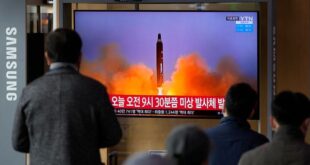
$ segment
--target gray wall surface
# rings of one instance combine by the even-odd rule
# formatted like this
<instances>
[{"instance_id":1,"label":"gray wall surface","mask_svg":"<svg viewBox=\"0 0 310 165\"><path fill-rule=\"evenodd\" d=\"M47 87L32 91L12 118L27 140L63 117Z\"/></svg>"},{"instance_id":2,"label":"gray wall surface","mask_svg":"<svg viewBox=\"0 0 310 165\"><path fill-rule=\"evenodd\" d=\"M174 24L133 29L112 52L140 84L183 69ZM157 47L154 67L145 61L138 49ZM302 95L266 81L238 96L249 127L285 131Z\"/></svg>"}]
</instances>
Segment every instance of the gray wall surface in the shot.
<instances>
[{"instance_id":1,"label":"gray wall surface","mask_svg":"<svg viewBox=\"0 0 310 165\"><path fill-rule=\"evenodd\" d=\"M11 143L11 135L14 116L19 95L20 96L22 89L25 85L26 75L26 34L25 19L26 9L24 0L1 0L0 5L0 75L0 164L7 165L20 165L25 164L25 154L19 153L13 150Z\"/></svg>"}]
</instances>

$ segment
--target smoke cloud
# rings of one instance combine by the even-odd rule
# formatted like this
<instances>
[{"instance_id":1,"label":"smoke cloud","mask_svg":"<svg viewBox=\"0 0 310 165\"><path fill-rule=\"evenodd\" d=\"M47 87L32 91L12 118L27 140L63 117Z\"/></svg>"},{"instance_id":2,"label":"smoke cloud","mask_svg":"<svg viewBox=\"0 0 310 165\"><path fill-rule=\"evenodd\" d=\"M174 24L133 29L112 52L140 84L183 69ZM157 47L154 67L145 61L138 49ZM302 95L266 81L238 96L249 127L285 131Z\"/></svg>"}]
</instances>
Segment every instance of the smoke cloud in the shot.
<instances>
[{"instance_id":1,"label":"smoke cloud","mask_svg":"<svg viewBox=\"0 0 310 165\"><path fill-rule=\"evenodd\" d=\"M175 65L175 69L170 78L170 79L163 83L163 95L174 95L205 96L224 96L227 90L232 84L243 81L252 83L256 81L241 75L240 69L234 60L228 56L221 59L215 70L211 70L208 66L207 62L198 54L194 53L188 55L180 56ZM102 50L102 55L95 61L86 61L86 59L82 60L81 68L80 69L82 73L99 81L103 84L107 86L108 92L111 94L136 95L154 95L158 94L156 83L156 75L155 68L151 68L141 63L129 65L124 58L123 59L117 45L110 44L112 45L105 46Z\"/></svg>"}]
</instances>

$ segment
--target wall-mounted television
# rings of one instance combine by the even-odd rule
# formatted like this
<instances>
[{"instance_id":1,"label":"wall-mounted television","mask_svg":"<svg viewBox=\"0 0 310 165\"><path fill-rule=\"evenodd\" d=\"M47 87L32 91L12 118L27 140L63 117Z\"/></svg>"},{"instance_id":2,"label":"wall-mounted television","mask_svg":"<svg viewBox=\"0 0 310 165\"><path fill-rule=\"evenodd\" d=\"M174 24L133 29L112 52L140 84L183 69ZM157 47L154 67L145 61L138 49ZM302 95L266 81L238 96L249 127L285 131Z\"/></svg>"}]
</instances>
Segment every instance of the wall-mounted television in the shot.
<instances>
[{"instance_id":1,"label":"wall-mounted television","mask_svg":"<svg viewBox=\"0 0 310 165\"><path fill-rule=\"evenodd\" d=\"M115 109L115 113L119 116L182 117L195 117L220 118L224 107L224 97L227 90L232 84L245 81L258 91L258 57L259 53L258 36L258 12L214 11L75 11L74 19L75 29L81 36L83 43L83 56L80 69L81 73L97 80L106 86L109 93L111 102Z\"/></svg>"}]
</instances>

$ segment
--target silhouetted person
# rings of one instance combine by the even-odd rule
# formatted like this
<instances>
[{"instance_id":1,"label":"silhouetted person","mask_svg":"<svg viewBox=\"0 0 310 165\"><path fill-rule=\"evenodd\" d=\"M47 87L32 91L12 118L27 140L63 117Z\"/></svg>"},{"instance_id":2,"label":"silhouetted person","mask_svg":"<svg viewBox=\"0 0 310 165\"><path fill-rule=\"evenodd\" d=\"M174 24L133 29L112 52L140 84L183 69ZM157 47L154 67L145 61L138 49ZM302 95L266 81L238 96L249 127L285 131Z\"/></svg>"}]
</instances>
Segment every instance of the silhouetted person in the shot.
<instances>
[{"instance_id":1,"label":"silhouetted person","mask_svg":"<svg viewBox=\"0 0 310 165\"><path fill-rule=\"evenodd\" d=\"M105 87L98 82L90 78L81 75L78 70L81 54L82 41L78 34L74 31L67 29L58 29L48 35L46 41L46 50L45 57L50 68L47 73L24 88L22 95L20 97L15 117L12 139L14 149L21 152L30 153L30 165L97 165L101 164L99 149L117 144L120 140L122 134L120 126L116 118Z\"/></svg>"},{"instance_id":2,"label":"silhouetted person","mask_svg":"<svg viewBox=\"0 0 310 165\"><path fill-rule=\"evenodd\" d=\"M170 160L173 160L174 164L179 165L207 165L208 161L208 157L210 150L210 144L209 139L202 129L192 125L183 125L185 126L180 126L172 130L172 131L168 137L166 144L167 156Z\"/></svg>"},{"instance_id":3,"label":"silhouetted person","mask_svg":"<svg viewBox=\"0 0 310 165\"><path fill-rule=\"evenodd\" d=\"M239 83L230 87L225 97L225 104L223 112L224 116L221 120L219 125L206 131L211 141L212 149L209 160L209 165L237 165L242 154L245 152L265 143L269 140L264 136L252 130L247 120L253 113L256 105L258 101L258 96L254 89L251 88L251 86L245 83Z\"/></svg>"},{"instance_id":4,"label":"silhouetted person","mask_svg":"<svg viewBox=\"0 0 310 165\"><path fill-rule=\"evenodd\" d=\"M241 165L306 165L310 165L310 145L305 143L305 136L307 128L310 126L310 103L308 98L304 95L300 93L295 93L286 91L278 94L275 98L272 103L272 118L271 120L273 129L275 130L275 134L273 138L272 142L266 144L244 154L241 159L239 163Z\"/></svg>"}]
</instances>

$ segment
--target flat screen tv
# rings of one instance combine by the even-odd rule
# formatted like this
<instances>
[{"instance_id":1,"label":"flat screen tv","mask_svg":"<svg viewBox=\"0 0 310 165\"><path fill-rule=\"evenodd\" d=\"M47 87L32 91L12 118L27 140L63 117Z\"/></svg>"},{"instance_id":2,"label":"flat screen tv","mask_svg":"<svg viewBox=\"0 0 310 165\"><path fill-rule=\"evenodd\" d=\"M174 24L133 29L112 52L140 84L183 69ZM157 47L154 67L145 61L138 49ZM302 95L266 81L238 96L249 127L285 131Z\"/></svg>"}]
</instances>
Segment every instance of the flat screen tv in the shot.
<instances>
[{"instance_id":1,"label":"flat screen tv","mask_svg":"<svg viewBox=\"0 0 310 165\"><path fill-rule=\"evenodd\" d=\"M246 82L258 91L258 12L230 12L190 11L75 11L74 21L76 30L81 36L83 43L83 56L80 69L81 73L97 80L106 86L109 93L111 102L118 116L181 117L198 117L217 118L221 117L225 101L224 96L230 86L235 83Z\"/></svg>"}]
</instances>

